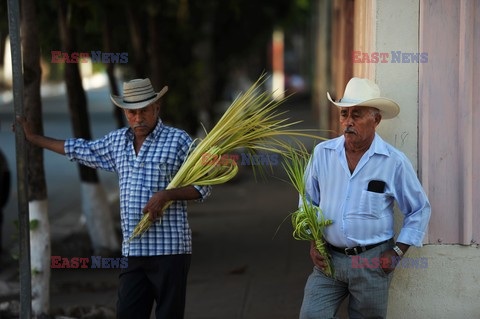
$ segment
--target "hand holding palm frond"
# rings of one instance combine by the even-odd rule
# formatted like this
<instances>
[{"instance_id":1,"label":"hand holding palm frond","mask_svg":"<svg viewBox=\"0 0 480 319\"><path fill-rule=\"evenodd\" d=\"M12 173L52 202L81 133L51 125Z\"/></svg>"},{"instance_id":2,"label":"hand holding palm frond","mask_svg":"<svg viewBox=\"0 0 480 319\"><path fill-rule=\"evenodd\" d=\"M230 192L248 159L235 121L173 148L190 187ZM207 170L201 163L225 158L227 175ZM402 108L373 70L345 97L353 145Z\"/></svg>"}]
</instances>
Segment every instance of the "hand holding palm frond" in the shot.
<instances>
[{"instance_id":1,"label":"hand holding palm frond","mask_svg":"<svg viewBox=\"0 0 480 319\"><path fill-rule=\"evenodd\" d=\"M292 213L293 237L297 240L306 240L315 242L315 247L324 258L326 265L324 272L327 276L333 277L334 269L323 239L323 235L324 227L332 224L332 220L324 218L322 210L308 199L306 194L305 171L308 165L310 155L304 150L297 152L292 150L283 165L284 168L292 184L298 192L301 200L298 211Z\"/></svg>"}]
</instances>

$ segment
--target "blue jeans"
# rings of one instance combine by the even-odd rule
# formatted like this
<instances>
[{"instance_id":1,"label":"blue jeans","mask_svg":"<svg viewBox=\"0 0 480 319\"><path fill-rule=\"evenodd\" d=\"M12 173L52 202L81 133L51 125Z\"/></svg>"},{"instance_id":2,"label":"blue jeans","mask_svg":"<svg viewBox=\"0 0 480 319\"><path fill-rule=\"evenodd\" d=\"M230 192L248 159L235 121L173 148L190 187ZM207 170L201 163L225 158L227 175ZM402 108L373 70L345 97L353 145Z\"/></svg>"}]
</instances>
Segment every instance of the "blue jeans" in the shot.
<instances>
[{"instance_id":1,"label":"blue jeans","mask_svg":"<svg viewBox=\"0 0 480 319\"><path fill-rule=\"evenodd\" d=\"M386 318L388 298L388 291L393 274L393 272L387 275L380 266L376 267L366 267L356 268L352 262L352 257L335 251L330 251L334 267L334 279L326 276L318 269L314 267L313 272L308 279L305 288L304 298L300 313L300 319L324 319L337 318L336 314L343 300L349 295L349 301L348 310L349 318ZM385 251L392 248L394 244L393 239L387 242L360 254L355 257L367 258L370 266L372 258L379 257Z\"/></svg>"}]
</instances>

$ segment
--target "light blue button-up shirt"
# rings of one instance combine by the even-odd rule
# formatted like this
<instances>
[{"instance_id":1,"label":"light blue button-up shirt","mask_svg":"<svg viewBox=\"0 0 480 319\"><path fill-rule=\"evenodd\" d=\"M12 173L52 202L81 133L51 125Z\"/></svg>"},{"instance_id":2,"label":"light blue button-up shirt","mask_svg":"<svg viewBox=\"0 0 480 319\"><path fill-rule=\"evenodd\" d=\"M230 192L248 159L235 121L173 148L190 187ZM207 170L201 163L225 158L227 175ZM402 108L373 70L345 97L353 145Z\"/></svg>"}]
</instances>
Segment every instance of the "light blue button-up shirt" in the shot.
<instances>
[{"instance_id":1,"label":"light blue button-up shirt","mask_svg":"<svg viewBox=\"0 0 480 319\"><path fill-rule=\"evenodd\" d=\"M350 247L373 244L387 240L394 236L394 221L393 208L395 199L404 216L403 226L397 238L398 242L420 247L430 218L430 204L410 162L404 154L384 141L377 133L370 147L361 158L352 174L349 169L346 158L344 136L339 137L319 144L314 150L313 157L306 171L306 187L307 195L313 203L321 208L326 218L333 220L333 224L325 228L324 237L331 244L338 247ZM373 180L385 182L385 189L383 193L368 192L368 183Z\"/></svg>"}]
</instances>

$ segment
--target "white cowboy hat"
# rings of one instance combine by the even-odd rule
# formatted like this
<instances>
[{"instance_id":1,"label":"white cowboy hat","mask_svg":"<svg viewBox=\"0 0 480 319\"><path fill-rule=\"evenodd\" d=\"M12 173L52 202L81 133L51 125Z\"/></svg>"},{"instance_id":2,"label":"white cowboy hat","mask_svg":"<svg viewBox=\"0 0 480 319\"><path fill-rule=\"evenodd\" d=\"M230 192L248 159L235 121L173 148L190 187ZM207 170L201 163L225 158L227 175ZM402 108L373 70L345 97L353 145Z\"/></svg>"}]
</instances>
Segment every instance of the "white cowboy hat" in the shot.
<instances>
[{"instance_id":1,"label":"white cowboy hat","mask_svg":"<svg viewBox=\"0 0 480 319\"><path fill-rule=\"evenodd\" d=\"M155 93L150 81L147 77L146 79L134 79L128 82L124 82L123 86L123 90L124 96L119 96L111 95L111 99L114 104L122 108L127 109L139 109L147 106L152 103L156 101L161 97L168 91L168 87L164 86L160 92Z\"/></svg>"},{"instance_id":2,"label":"white cowboy hat","mask_svg":"<svg viewBox=\"0 0 480 319\"><path fill-rule=\"evenodd\" d=\"M393 118L399 114L400 108L398 104L392 100L380 97L380 90L377 84L368 79L353 77L347 84L343 98L339 102L335 102L327 91L327 96L330 101L331 102L338 107L344 107L361 106L377 108L380 112L383 119L389 119Z\"/></svg>"}]
</instances>

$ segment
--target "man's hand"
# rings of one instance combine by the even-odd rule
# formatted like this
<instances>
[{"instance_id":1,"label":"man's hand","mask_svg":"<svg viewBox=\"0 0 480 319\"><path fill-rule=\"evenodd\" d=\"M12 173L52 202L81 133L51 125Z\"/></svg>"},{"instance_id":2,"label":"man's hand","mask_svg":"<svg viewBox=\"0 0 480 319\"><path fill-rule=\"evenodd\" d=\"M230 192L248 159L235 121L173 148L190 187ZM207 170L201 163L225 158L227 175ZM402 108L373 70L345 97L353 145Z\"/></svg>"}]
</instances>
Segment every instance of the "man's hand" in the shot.
<instances>
[{"instance_id":1,"label":"man's hand","mask_svg":"<svg viewBox=\"0 0 480 319\"><path fill-rule=\"evenodd\" d=\"M325 270L326 268L326 263L323 261L325 260L323 256L319 253L315 246L315 245L314 241L311 241L310 251L310 255L313 262L315 266L321 270Z\"/></svg>"},{"instance_id":2,"label":"man's hand","mask_svg":"<svg viewBox=\"0 0 480 319\"><path fill-rule=\"evenodd\" d=\"M23 129L25 134L25 138L29 141L31 141L33 136L34 136L32 124L29 122L27 120L24 116L17 116L16 118L17 122ZM12 126L12 131L15 132L15 128L16 126L14 123Z\"/></svg>"},{"instance_id":3,"label":"man's hand","mask_svg":"<svg viewBox=\"0 0 480 319\"><path fill-rule=\"evenodd\" d=\"M162 190L154 194L150 199L142 211L144 214L149 213L149 217L150 221L154 222L158 218L163 217L164 212L162 210L168 202L172 201L181 200L193 200L198 199L202 196L195 188L193 185L167 190Z\"/></svg>"},{"instance_id":4,"label":"man's hand","mask_svg":"<svg viewBox=\"0 0 480 319\"><path fill-rule=\"evenodd\" d=\"M392 249L386 251L381 254L380 259L382 261L381 266L382 267L385 274L387 274L387 275L395 270L395 265L391 262L395 259L399 258L395 251Z\"/></svg>"},{"instance_id":5,"label":"man's hand","mask_svg":"<svg viewBox=\"0 0 480 319\"><path fill-rule=\"evenodd\" d=\"M154 222L159 218L163 217L164 211L163 213L163 209L168 202L172 200L169 195L169 191L165 190L161 190L153 195L148 202L144 208L142 212L145 214L149 213L149 221Z\"/></svg>"},{"instance_id":6,"label":"man's hand","mask_svg":"<svg viewBox=\"0 0 480 319\"><path fill-rule=\"evenodd\" d=\"M62 155L65 155L65 149L64 151L65 141L63 140L59 140L47 137L34 133L33 125L24 117L17 116L16 119L17 123L23 128L25 134L25 138L34 145L39 147L48 149ZM12 129L15 133L15 125L12 125Z\"/></svg>"},{"instance_id":7,"label":"man's hand","mask_svg":"<svg viewBox=\"0 0 480 319\"><path fill-rule=\"evenodd\" d=\"M382 260L382 258L386 258L384 263L382 263L382 267L385 273L388 274L394 271L395 269L396 264L398 264L398 261L394 266L392 262L392 261L399 258L398 254L392 249L386 251L380 256L380 260ZM406 253L410 246L410 245L405 244L400 242L397 242L396 244L404 254Z\"/></svg>"}]
</instances>

